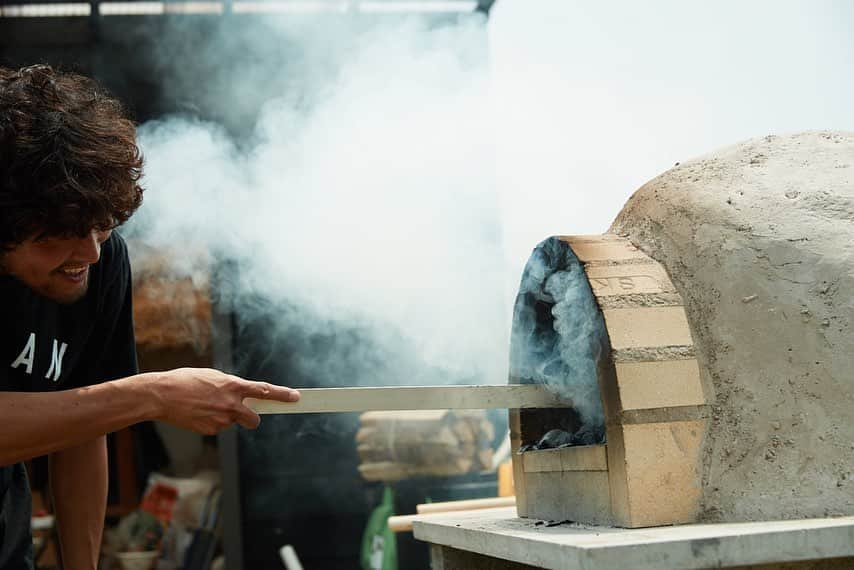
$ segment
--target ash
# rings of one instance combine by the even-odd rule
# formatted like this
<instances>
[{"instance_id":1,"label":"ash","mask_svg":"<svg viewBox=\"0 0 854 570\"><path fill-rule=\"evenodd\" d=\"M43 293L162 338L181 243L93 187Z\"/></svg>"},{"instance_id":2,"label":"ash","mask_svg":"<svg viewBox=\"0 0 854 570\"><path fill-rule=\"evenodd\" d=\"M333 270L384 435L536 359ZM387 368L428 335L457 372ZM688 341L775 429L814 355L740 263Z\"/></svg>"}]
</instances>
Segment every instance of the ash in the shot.
<instances>
[{"instance_id":1,"label":"ash","mask_svg":"<svg viewBox=\"0 0 854 570\"><path fill-rule=\"evenodd\" d=\"M575 431L567 431L563 429L551 429L541 438L535 443L524 445L520 447L519 452L522 453L527 451L538 450L554 449L573 446L596 445L605 443L605 437L604 426L593 426L585 424Z\"/></svg>"},{"instance_id":2,"label":"ash","mask_svg":"<svg viewBox=\"0 0 854 570\"><path fill-rule=\"evenodd\" d=\"M538 442L527 445L527 449L546 449L576 445L604 443L604 419L597 372L599 360L609 352L610 348L604 321L580 262L568 245L556 237L550 237L535 248L524 270L515 304L511 338L510 373L518 382L546 384L554 390L571 398L582 424L578 430L571 432L561 429L551 429Z\"/></svg>"}]
</instances>

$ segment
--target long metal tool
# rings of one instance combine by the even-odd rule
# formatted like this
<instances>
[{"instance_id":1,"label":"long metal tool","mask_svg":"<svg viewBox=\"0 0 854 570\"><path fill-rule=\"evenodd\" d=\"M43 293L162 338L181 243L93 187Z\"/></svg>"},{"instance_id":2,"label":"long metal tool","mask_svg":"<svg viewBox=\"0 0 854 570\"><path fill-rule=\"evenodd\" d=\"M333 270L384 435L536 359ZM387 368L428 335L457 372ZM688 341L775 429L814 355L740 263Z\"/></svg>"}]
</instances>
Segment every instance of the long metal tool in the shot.
<instances>
[{"instance_id":1,"label":"long metal tool","mask_svg":"<svg viewBox=\"0 0 854 570\"><path fill-rule=\"evenodd\" d=\"M571 401L554 393L544 385L460 385L436 386L368 387L324 388L300 389L300 400L294 404L246 397L244 403L259 414L289 414L394 410L484 409L499 408L563 408L573 406Z\"/></svg>"}]
</instances>

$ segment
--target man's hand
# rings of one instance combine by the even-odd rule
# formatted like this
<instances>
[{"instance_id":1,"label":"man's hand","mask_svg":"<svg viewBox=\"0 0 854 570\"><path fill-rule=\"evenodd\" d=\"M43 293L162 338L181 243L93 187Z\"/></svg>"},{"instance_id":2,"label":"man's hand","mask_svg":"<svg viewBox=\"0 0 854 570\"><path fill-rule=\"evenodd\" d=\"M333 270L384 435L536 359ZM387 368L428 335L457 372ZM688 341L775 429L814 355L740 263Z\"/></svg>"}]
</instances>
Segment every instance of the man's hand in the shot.
<instances>
[{"instance_id":1,"label":"man's hand","mask_svg":"<svg viewBox=\"0 0 854 570\"><path fill-rule=\"evenodd\" d=\"M299 392L293 389L262 382L250 381L212 369L183 368L156 374L147 386L152 390L161 411L157 419L203 434L211 435L235 423L247 428L254 429L259 425L261 417L242 402L249 397L289 402L299 401Z\"/></svg>"}]
</instances>

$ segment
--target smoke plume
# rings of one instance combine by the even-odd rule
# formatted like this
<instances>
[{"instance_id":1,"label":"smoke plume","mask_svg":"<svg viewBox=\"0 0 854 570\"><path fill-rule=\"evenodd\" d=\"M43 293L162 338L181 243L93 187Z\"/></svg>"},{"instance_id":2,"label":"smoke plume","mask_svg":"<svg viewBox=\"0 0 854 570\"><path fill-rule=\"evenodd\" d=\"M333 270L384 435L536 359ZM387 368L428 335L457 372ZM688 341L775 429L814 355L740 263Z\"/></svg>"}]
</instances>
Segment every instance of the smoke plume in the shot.
<instances>
[{"instance_id":1,"label":"smoke plume","mask_svg":"<svg viewBox=\"0 0 854 570\"><path fill-rule=\"evenodd\" d=\"M488 113L485 19L475 16L440 27L421 20L337 21L330 31L323 19L303 20L301 26L264 23L264 30L244 33L281 41L300 56L280 73L296 73L285 81L262 59L251 69L234 70L238 88L218 94L216 110L223 118L221 125L185 115L168 117L140 126L140 142L146 157L146 202L131 230L154 247L201 245L216 258L231 260L234 272L219 272L220 300L244 320L266 318L275 336L324 340L322 349L308 340L299 342L293 361L306 379L325 385L397 383L506 382L507 335L501 226L494 176L494 153ZM241 78L268 76L284 91L263 104L249 133L239 136L225 127L251 114L241 105L241 94L250 88ZM181 77L181 85L201 78ZM206 46L219 50L216 37ZM208 83L222 85L216 75ZM222 101L234 102L231 111Z\"/></svg>"},{"instance_id":2,"label":"smoke plume","mask_svg":"<svg viewBox=\"0 0 854 570\"><path fill-rule=\"evenodd\" d=\"M603 318L586 277L582 265L569 246L559 238L553 237L541 243L534 251L524 270L515 306L511 340L510 375L519 382L545 384L572 399L575 408L582 422L581 432L594 434L593 441L600 441L604 434L604 416L599 390L597 367L600 359L608 353L608 339Z\"/></svg>"},{"instance_id":3,"label":"smoke plume","mask_svg":"<svg viewBox=\"0 0 854 570\"><path fill-rule=\"evenodd\" d=\"M582 5L574 2L498 0L488 22L478 17L436 20L339 16L264 17L242 26L223 26L204 33L175 21L160 31L153 53L166 98L186 112L143 125L139 136L146 155L146 201L131 230L155 247L200 244L219 258L234 260L239 271L226 277L225 297L239 314L265 316L283 337L299 330L328 340L326 352L313 354L311 342L300 348L301 367L332 382L373 384L379 375L388 381L505 381L511 309L522 269L533 245L548 235L603 232L632 191L676 162L744 138L797 129L853 128L850 79L839 71L854 54L844 23L852 13L846 2L722 2L694 6L668 0L649 5ZM342 328L375 339L365 347L338 333ZM348 360L333 364L331 345L347 348Z\"/></svg>"}]
</instances>

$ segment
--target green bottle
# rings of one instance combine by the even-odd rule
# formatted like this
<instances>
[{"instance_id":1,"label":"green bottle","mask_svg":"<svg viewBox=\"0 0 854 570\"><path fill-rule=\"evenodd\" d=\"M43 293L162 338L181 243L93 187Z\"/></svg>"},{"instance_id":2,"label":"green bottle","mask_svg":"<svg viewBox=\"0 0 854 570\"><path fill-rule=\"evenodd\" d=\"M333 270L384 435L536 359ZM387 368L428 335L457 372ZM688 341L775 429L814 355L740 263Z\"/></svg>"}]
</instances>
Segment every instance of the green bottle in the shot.
<instances>
[{"instance_id":1,"label":"green bottle","mask_svg":"<svg viewBox=\"0 0 854 570\"><path fill-rule=\"evenodd\" d=\"M396 538L395 533L388 528L388 518L394 514L394 496L391 487L387 486L384 489L383 498L379 506L374 509L369 518L362 538L361 565L362 570L397 570Z\"/></svg>"}]
</instances>

